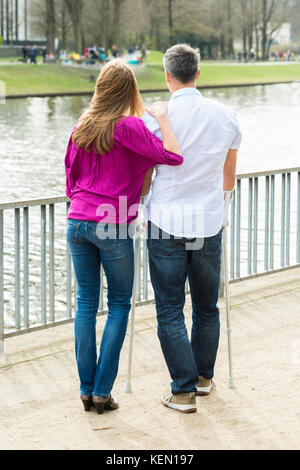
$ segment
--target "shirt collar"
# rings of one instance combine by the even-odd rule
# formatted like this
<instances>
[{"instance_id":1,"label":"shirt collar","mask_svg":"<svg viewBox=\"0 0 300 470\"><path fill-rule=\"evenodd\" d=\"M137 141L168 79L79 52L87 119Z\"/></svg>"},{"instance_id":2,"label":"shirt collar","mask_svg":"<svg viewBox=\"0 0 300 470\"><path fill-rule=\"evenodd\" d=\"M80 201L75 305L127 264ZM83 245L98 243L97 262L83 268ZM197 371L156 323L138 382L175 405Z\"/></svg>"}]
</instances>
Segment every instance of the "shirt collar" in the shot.
<instances>
[{"instance_id":1,"label":"shirt collar","mask_svg":"<svg viewBox=\"0 0 300 470\"><path fill-rule=\"evenodd\" d=\"M200 96L198 95L202 96L201 92L197 89L192 87L188 87L177 90L173 95L172 94L171 100L175 99L180 96L196 95Z\"/></svg>"}]
</instances>

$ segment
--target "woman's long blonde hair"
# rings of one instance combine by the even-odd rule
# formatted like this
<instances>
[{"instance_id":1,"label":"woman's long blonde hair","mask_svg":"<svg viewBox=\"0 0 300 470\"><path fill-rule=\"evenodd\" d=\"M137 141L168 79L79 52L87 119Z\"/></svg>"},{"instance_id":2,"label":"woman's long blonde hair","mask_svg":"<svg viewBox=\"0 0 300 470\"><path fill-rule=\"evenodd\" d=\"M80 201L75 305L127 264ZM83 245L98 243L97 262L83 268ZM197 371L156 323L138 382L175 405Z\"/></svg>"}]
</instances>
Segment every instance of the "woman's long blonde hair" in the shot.
<instances>
[{"instance_id":1,"label":"woman's long blonde hair","mask_svg":"<svg viewBox=\"0 0 300 470\"><path fill-rule=\"evenodd\" d=\"M117 59L110 62L104 66L98 78L94 95L89 108L80 118L80 124L74 132L73 137L73 141L78 148L83 148L89 152L92 150L102 155L113 150L115 124L124 117L129 116L141 117L144 112L143 101L139 92L136 78L133 71L127 64L122 61Z\"/></svg>"}]
</instances>

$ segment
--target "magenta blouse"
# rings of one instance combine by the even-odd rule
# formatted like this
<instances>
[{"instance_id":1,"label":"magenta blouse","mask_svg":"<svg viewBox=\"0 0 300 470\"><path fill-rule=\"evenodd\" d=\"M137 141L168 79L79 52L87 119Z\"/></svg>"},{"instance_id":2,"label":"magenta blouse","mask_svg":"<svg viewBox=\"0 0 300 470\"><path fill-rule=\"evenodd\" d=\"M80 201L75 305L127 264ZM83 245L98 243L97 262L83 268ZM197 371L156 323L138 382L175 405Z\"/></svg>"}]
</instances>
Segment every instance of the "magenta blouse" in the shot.
<instances>
[{"instance_id":1,"label":"magenta blouse","mask_svg":"<svg viewBox=\"0 0 300 470\"><path fill-rule=\"evenodd\" d=\"M78 149L72 140L72 134L69 142L65 159L66 181L66 193L72 202L68 214L68 218L78 220L111 223L125 223L130 224L137 216L137 211L141 196L142 187L146 173L149 169L162 164L176 166L183 164L183 157L165 150L162 141L155 136L148 130L143 121L135 117L129 117L117 123L115 130L113 151L104 155L100 155L94 152L89 153L83 149Z\"/></svg>"}]
</instances>

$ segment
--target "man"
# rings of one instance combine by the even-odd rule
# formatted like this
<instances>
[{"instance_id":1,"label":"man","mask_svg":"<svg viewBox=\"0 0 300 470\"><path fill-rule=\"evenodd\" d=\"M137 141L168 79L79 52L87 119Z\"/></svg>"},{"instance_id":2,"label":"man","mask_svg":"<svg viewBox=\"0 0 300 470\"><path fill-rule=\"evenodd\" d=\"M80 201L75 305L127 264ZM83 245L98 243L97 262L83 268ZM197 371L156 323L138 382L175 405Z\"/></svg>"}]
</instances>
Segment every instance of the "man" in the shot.
<instances>
[{"instance_id":1,"label":"man","mask_svg":"<svg viewBox=\"0 0 300 470\"><path fill-rule=\"evenodd\" d=\"M166 78L172 97L168 105L168 117L178 139L184 159L183 166L174 168L157 167L148 209L149 226L148 243L151 278L155 293L158 323L158 335L162 349L172 380L172 390L162 396L162 404L184 413L197 412L196 395L208 395L213 388L213 377L219 342L220 326L218 303L222 244L222 231L224 219L224 191L233 190L235 185L237 156L241 141L241 133L234 112L228 107L204 98L195 86L200 74L199 66L200 53L187 45L177 45L168 50L164 58ZM187 278L190 286L193 311L193 324L190 342L184 320L185 289ZM149 114L145 114L144 120L149 129L161 138L158 122ZM148 174L148 185L150 190L151 174Z\"/></svg>"}]
</instances>

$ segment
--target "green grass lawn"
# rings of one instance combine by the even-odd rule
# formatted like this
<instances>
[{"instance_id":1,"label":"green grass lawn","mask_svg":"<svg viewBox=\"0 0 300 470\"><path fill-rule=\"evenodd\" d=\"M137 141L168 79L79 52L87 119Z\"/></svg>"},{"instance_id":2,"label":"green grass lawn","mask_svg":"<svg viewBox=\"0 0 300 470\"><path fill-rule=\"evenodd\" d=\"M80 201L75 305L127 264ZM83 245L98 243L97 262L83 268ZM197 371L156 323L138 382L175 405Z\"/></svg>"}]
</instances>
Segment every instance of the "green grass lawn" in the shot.
<instances>
[{"instance_id":1,"label":"green grass lawn","mask_svg":"<svg viewBox=\"0 0 300 470\"><path fill-rule=\"evenodd\" d=\"M5 82L7 95L39 94L73 92L92 92L94 88L98 71L55 65L4 65L0 64L0 80ZM233 65L228 64L203 62L201 66L201 76L198 83L200 87L227 85L249 84L300 80L300 64L286 64L280 65L276 64L262 65L258 64L248 65L239 64ZM164 71L161 62L162 54L156 51L148 55L147 65L135 68L140 90L155 89L166 89Z\"/></svg>"},{"instance_id":2,"label":"green grass lawn","mask_svg":"<svg viewBox=\"0 0 300 470\"><path fill-rule=\"evenodd\" d=\"M97 71L89 71L84 69L64 67L57 65L12 65L0 66L0 80L5 82L7 95L52 93L75 92L81 92L92 91L95 85L97 75Z\"/></svg>"}]
</instances>

